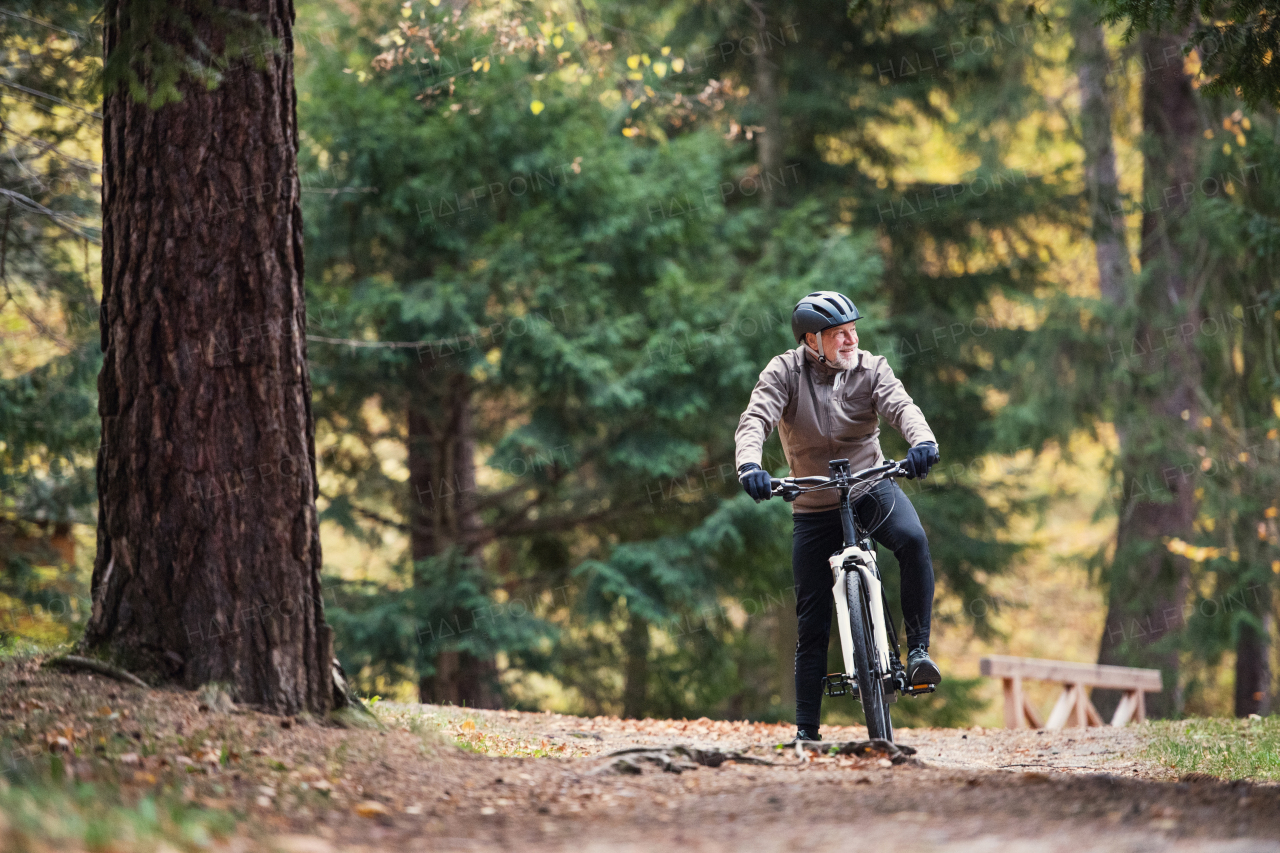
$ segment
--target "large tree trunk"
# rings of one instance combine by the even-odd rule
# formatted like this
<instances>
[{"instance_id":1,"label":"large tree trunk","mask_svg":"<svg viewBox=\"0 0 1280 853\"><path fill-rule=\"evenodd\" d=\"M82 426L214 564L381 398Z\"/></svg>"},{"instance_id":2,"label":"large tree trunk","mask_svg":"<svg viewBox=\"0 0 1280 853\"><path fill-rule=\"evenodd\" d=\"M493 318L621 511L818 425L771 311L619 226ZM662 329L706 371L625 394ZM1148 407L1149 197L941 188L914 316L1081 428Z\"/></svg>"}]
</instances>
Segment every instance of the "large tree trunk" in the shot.
<instances>
[{"instance_id":1,"label":"large tree trunk","mask_svg":"<svg viewBox=\"0 0 1280 853\"><path fill-rule=\"evenodd\" d=\"M440 378L433 372L413 389L407 410L411 556L415 562L442 556L453 548L467 558L478 558L480 551L480 525L476 508L475 449L469 379L465 373L452 373ZM495 688L496 670L494 660L480 659L464 651L446 648L436 655L435 673L419 678L419 699L423 702L485 708L499 707L499 698ZM478 631L471 613L458 613L457 621Z\"/></svg>"},{"instance_id":2,"label":"large tree trunk","mask_svg":"<svg viewBox=\"0 0 1280 853\"><path fill-rule=\"evenodd\" d=\"M1261 631L1247 624L1241 625L1237 646L1234 711L1236 716L1243 717L1253 714L1267 716L1271 710L1271 691L1270 638L1272 631L1273 617L1270 611L1270 590L1260 586L1262 604L1255 613L1263 627Z\"/></svg>"},{"instance_id":3,"label":"large tree trunk","mask_svg":"<svg viewBox=\"0 0 1280 853\"><path fill-rule=\"evenodd\" d=\"M255 15L286 48L260 71L250 65L230 69L216 90L184 84L182 101L153 111L115 91L104 102L102 369L99 379L102 440L98 461L98 547L92 580L93 612L82 643L146 677L193 686L212 681L230 683L235 698L284 713L323 712L332 706L332 639L322 610L311 389L306 361L302 229L296 161L297 135L291 44L292 8L285 2L245 0L237 7ZM105 11L104 46L110 56L134 11L129 0L119 0ZM184 2L198 37L215 46L221 41L200 3ZM158 36L174 44L189 37L172 27Z\"/></svg>"},{"instance_id":4,"label":"large tree trunk","mask_svg":"<svg viewBox=\"0 0 1280 853\"><path fill-rule=\"evenodd\" d=\"M762 174L760 179L763 190L762 203L767 210L785 198L786 179L784 173L782 123L777 88L778 66L771 57L770 43L766 34L770 23L765 0L747 0L760 36L760 43L753 57L754 67L754 99L760 111L761 124L764 129L757 138L758 163Z\"/></svg>"},{"instance_id":5,"label":"large tree trunk","mask_svg":"<svg viewBox=\"0 0 1280 853\"><path fill-rule=\"evenodd\" d=\"M1112 124L1113 100L1109 84L1111 64L1105 43L1105 31L1094 19L1097 13L1091 3L1074 11L1072 18L1074 45L1072 59L1076 67L1081 101L1081 139L1084 152L1084 168L1091 220L1090 234L1095 246L1095 257L1099 274L1099 289L1103 299L1119 307L1125 304L1131 268L1129 252L1125 242L1125 227L1118 183Z\"/></svg>"},{"instance_id":6,"label":"large tree trunk","mask_svg":"<svg viewBox=\"0 0 1280 853\"><path fill-rule=\"evenodd\" d=\"M648 621L632 612L629 617L628 627L623 634L622 643L625 656L624 669L623 718L638 719L644 717L648 696L650 634Z\"/></svg>"},{"instance_id":7,"label":"large tree trunk","mask_svg":"<svg viewBox=\"0 0 1280 853\"><path fill-rule=\"evenodd\" d=\"M1194 334L1202 315L1185 272L1179 234L1190 199L1185 187L1194 187L1197 170L1197 141L1203 133L1191 80L1183 68L1180 34L1143 34L1139 43L1148 69L1142 83L1145 164L1141 253L1144 283L1131 304L1136 311L1136 334L1119 354L1128 360L1130 401L1118 424L1125 489L1120 500L1116 555L1110 574L1108 615L1100 645L1099 663L1161 668L1166 688L1147 702L1152 716L1167 716L1181 711L1177 641L1189 582L1188 562L1164 548L1171 536L1189 537L1196 512L1195 481L1189 476L1167 476L1168 471L1180 472L1188 447L1187 426L1199 421L1197 394L1201 372Z\"/></svg>"}]
</instances>

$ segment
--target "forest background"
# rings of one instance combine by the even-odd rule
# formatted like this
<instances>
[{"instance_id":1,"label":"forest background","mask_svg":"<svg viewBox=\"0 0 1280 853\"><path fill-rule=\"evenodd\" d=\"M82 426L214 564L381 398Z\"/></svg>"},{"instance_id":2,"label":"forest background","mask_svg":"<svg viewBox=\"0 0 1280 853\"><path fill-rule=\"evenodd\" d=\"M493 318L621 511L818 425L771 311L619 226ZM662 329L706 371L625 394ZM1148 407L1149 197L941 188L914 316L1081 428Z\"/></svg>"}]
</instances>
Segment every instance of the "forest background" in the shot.
<instances>
[{"instance_id":1,"label":"forest background","mask_svg":"<svg viewBox=\"0 0 1280 853\"><path fill-rule=\"evenodd\" d=\"M900 724L996 723L996 686L975 677L983 652L1158 666L1165 672L1162 715L1269 713L1273 693L1280 382L1277 359L1277 126L1273 106L1247 88L1203 87L1217 36L1174 26L1129 40L1087 3L1017 4L676 4L299 2L293 39L305 234L307 317L325 609L339 660L363 693L436 702L646 716L789 719L793 711L789 506L746 499L733 475L733 429L761 366L791 343L788 310L808 290L841 289L860 305L862 346L886 355L938 433L943 459L927 481L905 484L928 530L939 582L933 648L948 678L937 696L894 706ZM96 541L102 141L102 47L96 5L25 3L3 12L0 298L0 627L9 646L73 643L85 630ZM212 512L309 467L287 456L189 480L185 493ZM205 346L231 359L274 333L251 318L211 318ZM226 199L216 215L249 222L282 188L263 182ZM281 46L249 39L234 62L258 62ZM852 721L855 706L825 703L828 721ZM765 466L786 471L775 436ZM237 613L233 632L272 614ZM885 453L906 450L890 429ZM897 570L883 554L892 596Z\"/></svg>"}]
</instances>

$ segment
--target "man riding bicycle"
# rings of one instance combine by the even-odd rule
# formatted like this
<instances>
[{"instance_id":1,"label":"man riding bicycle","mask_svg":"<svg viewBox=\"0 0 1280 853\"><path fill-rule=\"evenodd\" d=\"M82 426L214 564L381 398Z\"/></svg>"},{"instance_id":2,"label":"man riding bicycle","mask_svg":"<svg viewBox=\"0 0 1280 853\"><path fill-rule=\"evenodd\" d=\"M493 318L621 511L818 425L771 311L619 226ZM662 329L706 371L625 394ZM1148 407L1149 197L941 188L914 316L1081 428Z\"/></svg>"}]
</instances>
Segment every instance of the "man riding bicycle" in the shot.
<instances>
[{"instance_id":1,"label":"man riding bicycle","mask_svg":"<svg viewBox=\"0 0 1280 853\"><path fill-rule=\"evenodd\" d=\"M793 476L827 475L829 461L847 457L853 470L875 466L885 460L879 443L879 414L887 418L912 446L903 465L909 478L924 478L939 456L936 440L925 419L883 357L859 349L855 323L862 316L850 298L833 291L817 291L802 298L793 311L792 331L799 346L773 358L761 373L735 433L737 471L745 491L758 501L772 498L770 472L761 469L763 443L776 427ZM798 635L795 662L797 740L819 740L820 710L833 609L832 572L827 559L844 544L838 496L831 491L800 494L793 506L793 575L797 600ZM853 505L859 522L876 542L892 550L901 568L901 599L908 644L907 683L937 685L941 673L928 654L934 579L927 538L914 508L900 486L886 478Z\"/></svg>"}]
</instances>

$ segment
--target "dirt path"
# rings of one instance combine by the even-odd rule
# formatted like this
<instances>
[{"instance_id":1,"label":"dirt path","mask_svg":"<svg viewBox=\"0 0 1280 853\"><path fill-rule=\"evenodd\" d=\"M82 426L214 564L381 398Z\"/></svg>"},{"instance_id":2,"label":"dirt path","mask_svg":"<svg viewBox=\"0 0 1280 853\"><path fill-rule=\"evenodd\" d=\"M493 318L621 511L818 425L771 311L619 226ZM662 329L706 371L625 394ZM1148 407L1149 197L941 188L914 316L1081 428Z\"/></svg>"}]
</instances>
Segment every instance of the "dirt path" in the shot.
<instances>
[{"instance_id":1,"label":"dirt path","mask_svg":"<svg viewBox=\"0 0 1280 853\"><path fill-rule=\"evenodd\" d=\"M292 853L443 851L772 851L813 850L815 845L902 847L915 851L1280 851L1280 786L1178 781L1143 758L1143 728L1013 732L1001 730L900 730L896 741L917 751L897 764L881 754L833 756L775 748L794 733L790 726L715 721L625 720L380 703L384 731L344 730L237 709L221 712L190 692L128 688L100 679L11 666L0 668L0 725L11 748L36 760L60 750L68 776L138 795L172 792L188 803L240 816L234 836L214 846L237 851L282 850ZM741 759L671 773L639 760L640 774L617 773L617 750L676 745L739 754ZM865 728L823 728L826 741L864 740Z\"/></svg>"},{"instance_id":2,"label":"dirt path","mask_svg":"<svg viewBox=\"0 0 1280 853\"><path fill-rule=\"evenodd\" d=\"M830 758L774 748L794 731L791 727L712 721L641 721L428 708L425 712L451 719L446 729L483 746L510 738L562 744L577 757L556 761L472 757L471 773L440 781L426 794L435 800L420 849L568 851L694 850L699 851L786 851L872 839L917 850L1280 851L1280 789L1211 782L1179 783L1140 757L1144 740L1140 728L1014 732L1002 730L904 730L896 740L917 749L915 760L895 765L884 759ZM675 743L769 759L771 766L735 763L672 774L655 768L640 775L618 775L609 769L616 750ZM379 842L359 849L388 849L413 842L390 822ZM824 728L824 740L862 740L865 728ZM449 807L448 785L462 785L468 801ZM336 831L331 840L343 848L355 839ZM483 767L494 775L491 779L475 773Z\"/></svg>"}]
</instances>

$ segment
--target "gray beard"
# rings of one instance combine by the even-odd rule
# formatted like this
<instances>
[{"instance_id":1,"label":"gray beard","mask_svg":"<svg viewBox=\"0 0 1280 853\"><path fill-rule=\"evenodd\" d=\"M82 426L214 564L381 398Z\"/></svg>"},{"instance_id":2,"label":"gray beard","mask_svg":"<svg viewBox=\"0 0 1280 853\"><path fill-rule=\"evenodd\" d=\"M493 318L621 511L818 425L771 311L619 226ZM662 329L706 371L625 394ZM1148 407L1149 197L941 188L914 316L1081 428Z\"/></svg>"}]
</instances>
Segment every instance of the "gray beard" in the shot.
<instances>
[{"instance_id":1,"label":"gray beard","mask_svg":"<svg viewBox=\"0 0 1280 853\"><path fill-rule=\"evenodd\" d=\"M857 361L856 351L847 355L837 353L830 359L833 364L840 369L845 370L853 369L856 365Z\"/></svg>"}]
</instances>

